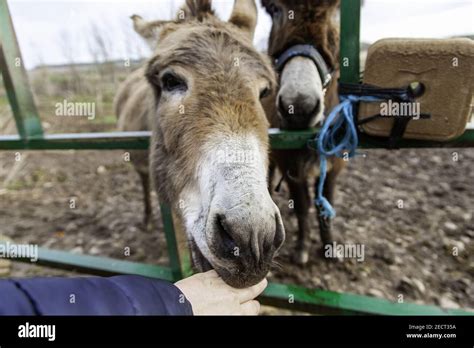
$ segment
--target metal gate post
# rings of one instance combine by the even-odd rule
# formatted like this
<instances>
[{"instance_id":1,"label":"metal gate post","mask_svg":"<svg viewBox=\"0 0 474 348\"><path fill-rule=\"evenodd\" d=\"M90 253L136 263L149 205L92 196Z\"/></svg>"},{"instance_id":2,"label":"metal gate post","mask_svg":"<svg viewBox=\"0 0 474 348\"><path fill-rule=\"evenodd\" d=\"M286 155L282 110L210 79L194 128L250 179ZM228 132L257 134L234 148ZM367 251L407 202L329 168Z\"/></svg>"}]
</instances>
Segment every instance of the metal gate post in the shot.
<instances>
[{"instance_id":1,"label":"metal gate post","mask_svg":"<svg viewBox=\"0 0 474 348\"><path fill-rule=\"evenodd\" d=\"M171 209L169 205L161 203L160 206L167 247L172 274L174 279L177 280L187 277L193 274L191 262L190 251L185 231L177 214Z\"/></svg>"},{"instance_id":2,"label":"metal gate post","mask_svg":"<svg viewBox=\"0 0 474 348\"><path fill-rule=\"evenodd\" d=\"M352 83L359 83L360 77L360 8L361 4L360 0L341 0L340 21L340 78L341 82Z\"/></svg>"},{"instance_id":3,"label":"metal gate post","mask_svg":"<svg viewBox=\"0 0 474 348\"><path fill-rule=\"evenodd\" d=\"M0 0L0 66L9 101L13 112L18 132L22 140L27 140L30 138L40 138L44 135L31 90L16 36L6 0Z\"/></svg>"}]
</instances>

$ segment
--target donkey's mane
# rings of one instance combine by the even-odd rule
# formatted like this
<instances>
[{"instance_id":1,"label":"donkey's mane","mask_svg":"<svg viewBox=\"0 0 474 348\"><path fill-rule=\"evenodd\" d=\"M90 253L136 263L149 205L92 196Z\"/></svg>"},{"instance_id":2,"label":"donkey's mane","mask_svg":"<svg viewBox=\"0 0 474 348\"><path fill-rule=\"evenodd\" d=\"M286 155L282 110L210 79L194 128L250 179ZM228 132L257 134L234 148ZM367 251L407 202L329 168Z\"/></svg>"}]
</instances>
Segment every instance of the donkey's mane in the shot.
<instances>
[{"instance_id":1,"label":"donkey's mane","mask_svg":"<svg viewBox=\"0 0 474 348\"><path fill-rule=\"evenodd\" d=\"M184 11L186 20L191 19L195 19L199 21L202 21L207 18L215 16L215 12L212 8L212 0L186 0L186 3L181 7L181 11ZM180 20L178 12L178 21Z\"/></svg>"}]
</instances>

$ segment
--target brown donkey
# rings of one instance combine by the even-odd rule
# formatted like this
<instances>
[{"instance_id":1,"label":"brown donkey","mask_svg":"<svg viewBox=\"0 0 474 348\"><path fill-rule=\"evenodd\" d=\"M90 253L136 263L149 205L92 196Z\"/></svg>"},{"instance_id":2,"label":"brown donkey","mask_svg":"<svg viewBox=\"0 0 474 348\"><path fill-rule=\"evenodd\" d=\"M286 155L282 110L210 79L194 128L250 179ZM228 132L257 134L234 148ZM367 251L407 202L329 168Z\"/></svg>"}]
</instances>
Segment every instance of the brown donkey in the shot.
<instances>
[{"instance_id":1,"label":"brown donkey","mask_svg":"<svg viewBox=\"0 0 474 348\"><path fill-rule=\"evenodd\" d=\"M279 91L274 97L273 102L265 106L266 111L272 127L288 130L298 130L316 126L324 120L324 112L332 109L338 102L337 90L339 35L333 19L339 4L339 0L262 0L262 4L271 16L273 23L270 36L268 53L275 61L276 68L279 73L280 85ZM272 151L272 164L278 166L289 188L291 197L294 201L295 212L298 220L298 231L299 231L295 261L300 264L305 264L308 260L308 242L310 231L308 216L310 207L313 202L310 195L311 189L317 182L319 175L318 157L314 150L309 149L276 151ZM335 188L336 178L345 165L342 159L333 157L328 160L328 172L322 193L332 204ZM331 226L330 219L320 216L318 207L317 212L323 246L332 243ZM275 171L273 166L269 172Z\"/></svg>"},{"instance_id":2,"label":"brown donkey","mask_svg":"<svg viewBox=\"0 0 474 348\"><path fill-rule=\"evenodd\" d=\"M280 214L267 189L267 176L269 145L267 131L269 124L260 101L275 87L275 77L269 60L252 46L257 10L253 0L236 0L229 22L220 21L213 13L210 0L189 0L174 22L156 22L153 31L157 41L157 48L145 67L132 74L124 83L116 100L121 119L140 118L151 127L153 135L150 150L150 167L154 183L161 200L172 206L184 227L189 240L195 266L199 272L213 268L233 287L244 287L257 283L266 276L275 253L284 241L284 230Z\"/></svg>"},{"instance_id":3,"label":"brown donkey","mask_svg":"<svg viewBox=\"0 0 474 348\"><path fill-rule=\"evenodd\" d=\"M131 160L140 178L142 184L144 204L144 215L143 219L145 228L152 231L154 227L152 212L151 193L149 166L149 151L131 151ZM151 129L150 123L143 109L138 113L122 112L122 106L121 101L128 100L122 95L129 93L130 89L128 84L123 84L120 88L117 94L114 102L116 115L120 115L118 122L118 129L121 131L142 131ZM140 16L135 14L130 17L133 22L133 28L146 42L151 49L155 50L158 43L157 33L159 32L161 26L168 22L163 20L147 21ZM239 20L238 17L251 3L242 3L236 5L233 15L235 20ZM186 14L192 15L186 6L178 13L176 21L180 22L186 19ZM250 13L243 17L243 20L256 21L247 23L249 28L255 27L257 17ZM141 77L140 72L135 77ZM253 28L251 34L253 36Z\"/></svg>"}]
</instances>

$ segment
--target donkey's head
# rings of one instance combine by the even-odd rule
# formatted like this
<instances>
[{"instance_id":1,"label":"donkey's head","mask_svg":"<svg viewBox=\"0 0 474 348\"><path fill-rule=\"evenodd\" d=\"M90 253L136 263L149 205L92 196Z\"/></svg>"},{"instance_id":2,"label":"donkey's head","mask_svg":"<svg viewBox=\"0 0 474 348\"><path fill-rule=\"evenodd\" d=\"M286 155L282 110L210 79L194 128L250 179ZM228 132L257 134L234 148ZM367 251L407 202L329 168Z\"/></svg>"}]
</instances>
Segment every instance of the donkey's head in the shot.
<instances>
[{"instance_id":1,"label":"donkey's head","mask_svg":"<svg viewBox=\"0 0 474 348\"><path fill-rule=\"evenodd\" d=\"M277 69L280 74L280 87L276 101L280 118L281 129L302 129L314 126L323 120L324 116L325 98L326 90L332 83L330 73L336 69L338 50L338 32L332 21L336 10L339 4L339 0L261 0L263 5L272 18L272 27L270 36L268 53L275 59Z\"/></svg>"},{"instance_id":2,"label":"donkey's head","mask_svg":"<svg viewBox=\"0 0 474 348\"><path fill-rule=\"evenodd\" d=\"M174 22L157 22L153 30L157 43L155 53L148 63L146 76L154 91L155 104L152 122L153 137L151 149L151 164L156 186L162 199L173 205L182 220L192 247L194 263L199 270L213 268L232 286L245 287L256 283L266 276L275 253L284 241L284 230L280 214L267 189L267 171L269 146L267 132L268 124L260 101L275 87L275 77L269 60L253 48L252 43L257 11L253 0L237 0L229 22L223 22L214 17L209 0L189 0Z\"/></svg>"}]
</instances>

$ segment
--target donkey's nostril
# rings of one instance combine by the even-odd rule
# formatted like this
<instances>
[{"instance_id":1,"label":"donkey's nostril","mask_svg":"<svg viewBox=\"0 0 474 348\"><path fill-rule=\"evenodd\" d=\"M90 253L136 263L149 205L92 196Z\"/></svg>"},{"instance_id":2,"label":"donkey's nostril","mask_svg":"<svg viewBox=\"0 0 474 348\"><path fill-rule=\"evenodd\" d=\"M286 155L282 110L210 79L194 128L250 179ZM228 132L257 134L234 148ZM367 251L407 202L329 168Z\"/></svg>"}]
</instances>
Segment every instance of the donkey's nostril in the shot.
<instances>
[{"instance_id":1,"label":"donkey's nostril","mask_svg":"<svg viewBox=\"0 0 474 348\"><path fill-rule=\"evenodd\" d=\"M228 250L233 249L236 247L236 243L232 237L231 234L229 227L226 223L225 220L225 216L221 215L217 215L216 218L216 227L222 242L224 248Z\"/></svg>"}]
</instances>

